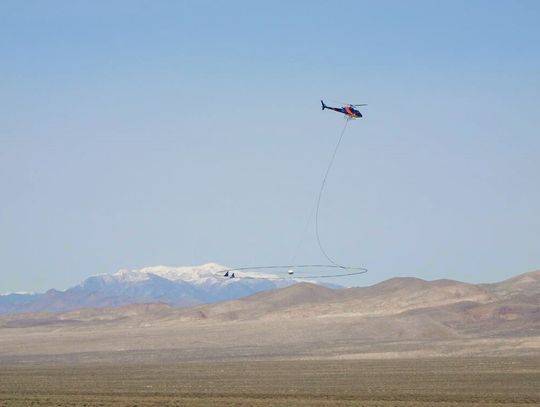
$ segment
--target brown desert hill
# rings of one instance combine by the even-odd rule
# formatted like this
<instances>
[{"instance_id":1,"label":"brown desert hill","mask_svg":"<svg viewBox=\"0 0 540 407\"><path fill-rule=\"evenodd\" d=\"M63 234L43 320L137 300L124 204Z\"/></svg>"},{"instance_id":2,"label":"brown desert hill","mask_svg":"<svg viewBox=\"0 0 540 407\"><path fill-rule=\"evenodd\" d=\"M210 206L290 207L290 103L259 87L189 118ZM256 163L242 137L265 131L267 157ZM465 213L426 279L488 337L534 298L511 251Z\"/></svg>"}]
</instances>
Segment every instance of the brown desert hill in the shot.
<instances>
[{"instance_id":1,"label":"brown desert hill","mask_svg":"<svg viewBox=\"0 0 540 407\"><path fill-rule=\"evenodd\" d=\"M202 319L213 318L229 320L244 319L254 319L261 318L270 314L278 314L292 308L306 306L313 306L317 304L339 301L343 296L343 289L333 289L310 283L300 283L282 289L272 290L256 294L237 300L228 301L216 304L204 305L185 310L177 310L173 318L179 317L190 319Z\"/></svg>"},{"instance_id":2,"label":"brown desert hill","mask_svg":"<svg viewBox=\"0 0 540 407\"><path fill-rule=\"evenodd\" d=\"M535 270L537 271L528 272L500 282L491 284L485 284L481 285L491 292L494 295L498 298L507 298L511 296L522 295L530 296L533 295L540 295L540 270Z\"/></svg>"},{"instance_id":3,"label":"brown desert hill","mask_svg":"<svg viewBox=\"0 0 540 407\"><path fill-rule=\"evenodd\" d=\"M464 301L471 301L483 303L489 302L494 299L487 289L477 285L451 280L442 280L428 281L416 278L407 277L403 278L394 278L369 287L347 289L347 296L351 301L350 308L377 314L390 314L402 312L412 309L444 305Z\"/></svg>"},{"instance_id":4,"label":"brown desert hill","mask_svg":"<svg viewBox=\"0 0 540 407\"><path fill-rule=\"evenodd\" d=\"M47 313L20 314L0 318L0 361L36 360L44 355L67 355L71 358L92 358L105 353L112 360L157 360L152 358L187 360L242 358L281 358L328 357L333 358L471 355L531 354L540 351L540 301L538 272L524 274L497 284L470 284L448 280L427 281L414 278L396 278L365 288L333 289L306 283L256 294L242 299L188 308L176 308L162 304L142 304L113 308L81 310L57 314Z\"/></svg>"},{"instance_id":5,"label":"brown desert hill","mask_svg":"<svg viewBox=\"0 0 540 407\"><path fill-rule=\"evenodd\" d=\"M307 283L303 283L279 290L274 290L258 294L239 300L200 306L183 311L176 312L180 318L195 319L217 318L227 320L242 320L258 318L270 319L277 318L298 318L332 316L369 316L398 314L412 309L439 306L466 301L485 303L492 302L494 298L487 289L476 285L449 280L427 281L415 278L394 278L375 285L363 288L331 289Z\"/></svg>"},{"instance_id":6,"label":"brown desert hill","mask_svg":"<svg viewBox=\"0 0 540 407\"><path fill-rule=\"evenodd\" d=\"M118 324L122 321L128 322L134 319L141 319L143 320L163 317L168 314L174 308L169 305L158 303L149 303L147 304L132 304L120 307L94 308L90 308L58 313L45 312L41 313L37 312L8 315L0 317L0 328L28 327L35 326L48 326L61 325L66 326L70 325L83 326L90 324L96 325L101 324Z\"/></svg>"},{"instance_id":7,"label":"brown desert hill","mask_svg":"<svg viewBox=\"0 0 540 407\"><path fill-rule=\"evenodd\" d=\"M490 288L500 290L500 285L478 285L449 280L427 281L415 278L395 278L366 288L331 289L305 283L278 290L258 294L239 300L197 307L187 310L173 310L165 319L181 321L211 320L220 321L299 321L337 321L361 324L363 332L354 333L366 339L420 339L427 340L490 336L496 337L540 335L540 295L530 295L520 294L519 286L524 288L521 292L535 292L531 285L515 284L515 281L522 281L519 275L514 281L512 295L506 297L501 294L496 295ZM349 331L357 329L350 326Z\"/></svg>"}]
</instances>

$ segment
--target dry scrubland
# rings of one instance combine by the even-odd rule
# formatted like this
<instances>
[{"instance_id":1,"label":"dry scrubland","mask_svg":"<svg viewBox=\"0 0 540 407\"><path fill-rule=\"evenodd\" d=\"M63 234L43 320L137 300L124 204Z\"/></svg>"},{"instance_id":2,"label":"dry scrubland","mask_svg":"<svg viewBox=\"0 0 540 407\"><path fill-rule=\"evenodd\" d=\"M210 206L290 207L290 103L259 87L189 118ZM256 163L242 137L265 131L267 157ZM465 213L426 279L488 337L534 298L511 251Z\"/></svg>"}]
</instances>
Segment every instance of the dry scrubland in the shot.
<instances>
[{"instance_id":1,"label":"dry scrubland","mask_svg":"<svg viewBox=\"0 0 540 407\"><path fill-rule=\"evenodd\" d=\"M408 278L391 279L371 287L337 290L306 284L260 293L243 299L179 310L163 304L134 305L121 308L79 310L60 314L21 314L0 317L0 406L200 406L204 405L237 406L476 406L511 406L540 405L540 271L524 274L497 284L476 285L444 280L430 282Z\"/></svg>"},{"instance_id":2,"label":"dry scrubland","mask_svg":"<svg viewBox=\"0 0 540 407\"><path fill-rule=\"evenodd\" d=\"M0 406L195 406L210 405L233 406L428 406L523 406L540 405L540 357L489 358L460 358L324 361L271 361L188 363L156 365L25 365L3 366L0 370Z\"/></svg>"}]
</instances>

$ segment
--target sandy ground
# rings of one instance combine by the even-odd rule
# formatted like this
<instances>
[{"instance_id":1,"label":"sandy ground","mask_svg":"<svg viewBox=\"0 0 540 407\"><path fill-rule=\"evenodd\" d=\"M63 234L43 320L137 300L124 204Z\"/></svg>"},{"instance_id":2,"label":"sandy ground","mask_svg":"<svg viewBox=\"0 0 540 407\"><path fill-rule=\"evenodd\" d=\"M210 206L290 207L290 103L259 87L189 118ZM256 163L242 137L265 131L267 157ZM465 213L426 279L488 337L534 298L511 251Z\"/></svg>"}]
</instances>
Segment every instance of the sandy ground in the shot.
<instances>
[{"instance_id":1,"label":"sandy ground","mask_svg":"<svg viewBox=\"0 0 540 407\"><path fill-rule=\"evenodd\" d=\"M187 406L219 405L228 406L378 406L523 406L540 405L540 357L498 357L492 358L457 358L321 361L254 361L197 363L133 364L115 365L111 364L3 365L0 371L0 406Z\"/></svg>"}]
</instances>

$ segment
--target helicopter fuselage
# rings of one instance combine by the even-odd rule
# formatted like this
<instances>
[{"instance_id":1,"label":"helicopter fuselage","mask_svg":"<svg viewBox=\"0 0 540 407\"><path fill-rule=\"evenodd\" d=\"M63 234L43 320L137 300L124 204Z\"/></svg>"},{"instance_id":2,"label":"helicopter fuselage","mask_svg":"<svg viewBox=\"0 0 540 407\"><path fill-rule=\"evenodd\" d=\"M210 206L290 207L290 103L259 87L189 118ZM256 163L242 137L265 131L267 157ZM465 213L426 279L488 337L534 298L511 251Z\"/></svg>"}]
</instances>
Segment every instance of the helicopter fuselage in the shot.
<instances>
[{"instance_id":1,"label":"helicopter fuselage","mask_svg":"<svg viewBox=\"0 0 540 407\"><path fill-rule=\"evenodd\" d=\"M323 101L321 101L322 106L322 110L327 109L335 111L341 113L345 115L350 119L355 119L363 117L361 113L361 112L354 108L354 106L349 105L338 108L336 107L332 107L325 105Z\"/></svg>"}]
</instances>

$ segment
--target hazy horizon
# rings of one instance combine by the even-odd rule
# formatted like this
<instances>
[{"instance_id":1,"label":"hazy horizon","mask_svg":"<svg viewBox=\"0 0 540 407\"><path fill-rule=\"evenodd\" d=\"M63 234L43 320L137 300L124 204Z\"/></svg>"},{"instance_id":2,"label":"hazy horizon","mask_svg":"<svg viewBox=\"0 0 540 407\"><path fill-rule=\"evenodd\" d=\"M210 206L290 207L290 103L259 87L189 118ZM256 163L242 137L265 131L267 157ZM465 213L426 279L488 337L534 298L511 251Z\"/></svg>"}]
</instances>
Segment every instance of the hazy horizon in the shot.
<instances>
[{"instance_id":1,"label":"hazy horizon","mask_svg":"<svg viewBox=\"0 0 540 407\"><path fill-rule=\"evenodd\" d=\"M0 4L0 108L0 292L66 289L91 275L156 265L185 266L212 262L233 266L324 262L316 243L312 221L301 235L344 120L335 112L320 110L320 98L332 106L342 102L370 104L360 109L365 117L349 124L321 205L321 236L328 252L342 264L368 267L369 274L334 281L343 285L366 286L395 276L413 276L429 280L445 278L469 282L494 282L540 268L540 128L537 111L540 105L539 3L534 1L382 2L357 2L344 8L327 2L301 1L285 5L248 2L129 2L5 1Z\"/></svg>"}]
</instances>

